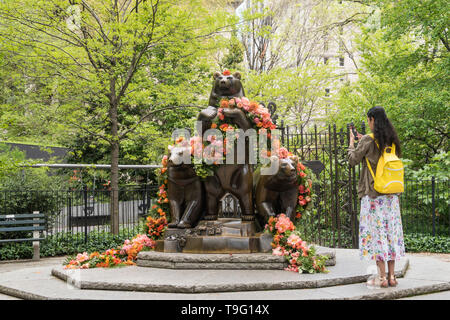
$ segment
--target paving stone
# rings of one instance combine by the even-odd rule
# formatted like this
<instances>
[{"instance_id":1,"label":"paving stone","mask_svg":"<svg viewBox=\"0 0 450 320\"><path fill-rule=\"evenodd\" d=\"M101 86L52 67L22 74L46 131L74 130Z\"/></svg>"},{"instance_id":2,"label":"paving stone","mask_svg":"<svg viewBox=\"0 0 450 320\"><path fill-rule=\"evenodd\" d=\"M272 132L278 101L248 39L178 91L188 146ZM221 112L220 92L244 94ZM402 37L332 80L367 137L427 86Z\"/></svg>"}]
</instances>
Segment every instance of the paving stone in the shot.
<instances>
[{"instance_id":1,"label":"paving stone","mask_svg":"<svg viewBox=\"0 0 450 320\"><path fill-rule=\"evenodd\" d=\"M450 300L450 290L446 291L441 292L415 296L404 298L398 299L401 300Z\"/></svg>"},{"instance_id":2,"label":"paving stone","mask_svg":"<svg viewBox=\"0 0 450 320\"><path fill-rule=\"evenodd\" d=\"M1 294L0 295L0 300L19 300L21 299L12 296Z\"/></svg>"},{"instance_id":3,"label":"paving stone","mask_svg":"<svg viewBox=\"0 0 450 320\"><path fill-rule=\"evenodd\" d=\"M366 263L359 260L357 249L336 249L336 266L329 267L330 274L297 274L281 270L179 270L131 267L112 269L76 270L71 276L83 282L88 279L122 285L123 279L142 286L149 283L156 285L164 285L170 290L170 285L177 284L193 288L193 292L205 289L201 286L207 284L215 291L228 282L243 284L239 290L249 290L236 292L177 293L169 292L153 292L98 290L94 287L89 290L82 290L52 276L51 271L62 266L33 264L37 267L18 263L9 265L8 271L4 271L5 264L0 264L0 294L25 299L64 299L125 300L129 299L142 300L215 300L268 300L279 299L283 300L324 299L409 299L410 296L421 295L416 297L427 299L433 296L446 300L450 289L449 272L449 263L432 257L408 256L397 263L396 268L398 275L406 271L405 277L399 279L399 287L383 289L368 289L364 283L341 284L343 278L359 281L372 273L370 268L374 263ZM292 284L301 282L310 285L326 284L325 286L300 289L292 289ZM260 286L261 291L252 290L255 285ZM275 284L284 290L273 290Z\"/></svg>"}]
</instances>

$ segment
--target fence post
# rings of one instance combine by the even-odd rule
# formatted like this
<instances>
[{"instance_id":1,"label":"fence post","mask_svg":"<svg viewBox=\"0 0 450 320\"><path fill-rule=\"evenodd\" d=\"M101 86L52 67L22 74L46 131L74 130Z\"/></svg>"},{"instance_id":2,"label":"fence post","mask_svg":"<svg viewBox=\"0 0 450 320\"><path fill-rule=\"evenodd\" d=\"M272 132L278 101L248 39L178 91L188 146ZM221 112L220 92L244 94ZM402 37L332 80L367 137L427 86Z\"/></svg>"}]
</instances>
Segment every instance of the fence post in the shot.
<instances>
[{"instance_id":1,"label":"fence post","mask_svg":"<svg viewBox=\"0 0 450 320\"><path fill-rule=\"evenodd\" d=\"M436 219L436 215L435 192L435 178L433 175L432 180L432 210L433 226L432 224L433 230L433 236L435 236L435 229Z\"/></svg>"},{"instance_id":2,"label":"fence post","mask_svg":"<svg viewBox=\"0 0 450 320\"><path fill-rule=\"evenodd\" d=\"M33 241L33 256L32 260L40 260L40 242L38 241ZM33 238L39 238L39 232L38 230L34 230L33 233ZM35 214L39 214L39 211L33 211L33 215ZM33 224L33 227L37 227L40 225L38 224ZM33 220L39 219L37 218L33 218Z\"/></svg>"},{"instance_id":3,"label":"fence post","mask_svg":"<svg viewBox=\"0 0 450 320\"><path fill-rule=\"evenodd\" d=\"M87 244L87 229L88 211L87 193L87 187L85 184L83 192L84 200L84 220L85 238L85 244Z\"/></svg>"},{"instance_id":4,"label":"fence post","mask_svg":"<svg viewBox=\"0 0 450 320\"><path fill-rule=\"evenodd\" d=\"M72 230L72 225L73 221L72 212L72 193L69 188L67 192L68 198L67 196L68 204L68 226L71 232Z\"/></svg>"}]
</instances>

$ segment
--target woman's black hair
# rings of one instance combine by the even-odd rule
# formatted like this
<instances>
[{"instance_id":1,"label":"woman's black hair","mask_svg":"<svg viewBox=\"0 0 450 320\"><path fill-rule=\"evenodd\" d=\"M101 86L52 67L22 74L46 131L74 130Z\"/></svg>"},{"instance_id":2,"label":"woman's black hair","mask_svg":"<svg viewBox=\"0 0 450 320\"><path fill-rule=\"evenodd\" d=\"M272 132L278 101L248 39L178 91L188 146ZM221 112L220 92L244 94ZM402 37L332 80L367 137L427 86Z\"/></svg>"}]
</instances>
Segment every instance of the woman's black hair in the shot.
<instances>
[{"instance_id":1,"label":"woman's black hair","mask_svg":"<svg viewBox=\"0 0 450 320\"><path fill-rule=\"evenodd\" d=\"M395 143L396 153L400 158L401 154L401 148L399 139L396 131L394 127L389 120L383 107L379 106L375 106L370 109L367 113L367 118L374 118L374 136L377 141L380 147L380 153L387 147Z\"/></svg>"}]
</instances>

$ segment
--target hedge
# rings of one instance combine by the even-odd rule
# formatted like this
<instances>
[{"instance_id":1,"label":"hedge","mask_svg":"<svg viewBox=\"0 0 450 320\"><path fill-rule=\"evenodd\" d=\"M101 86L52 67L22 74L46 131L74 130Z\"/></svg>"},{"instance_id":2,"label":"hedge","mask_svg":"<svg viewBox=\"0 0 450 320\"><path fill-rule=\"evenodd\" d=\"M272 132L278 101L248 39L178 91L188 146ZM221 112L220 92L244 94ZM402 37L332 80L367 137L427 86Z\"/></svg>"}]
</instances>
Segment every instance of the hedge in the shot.
<instances>
[{"instance_id":1,"label":"hedge","mask_svg":"<svg viewBox=\"0 0 450 320\"><path fill-rule=\"evenodd\" d=\"M90 232L86 244L85 242L84 233L59 233L54 235L48 236L45 240L41 241L40 250L41 257L50 257L76 254L82 252L86 252L103 251L112 248L116 248L121 245L126 239L130 239L134 236L139 233L138 227L129 229L121 229L117 237L106 231L94 231ZM0 245L0 260L32 259L33 253L32 242L22 242L20 243L7 243Z\"/></svg>"},{"instance_id":2,"label":"hedge","mask_svg":"<svg viewBox=\"0 0 450 320\"><path fill-rule=\"evenodd\" d=\"M414 233L409 234L404 235L405 248L407 252L419 252L442 253L450 253L450 237L446 236L434 236L426 234Z\"/></svg>"}]
</instances>

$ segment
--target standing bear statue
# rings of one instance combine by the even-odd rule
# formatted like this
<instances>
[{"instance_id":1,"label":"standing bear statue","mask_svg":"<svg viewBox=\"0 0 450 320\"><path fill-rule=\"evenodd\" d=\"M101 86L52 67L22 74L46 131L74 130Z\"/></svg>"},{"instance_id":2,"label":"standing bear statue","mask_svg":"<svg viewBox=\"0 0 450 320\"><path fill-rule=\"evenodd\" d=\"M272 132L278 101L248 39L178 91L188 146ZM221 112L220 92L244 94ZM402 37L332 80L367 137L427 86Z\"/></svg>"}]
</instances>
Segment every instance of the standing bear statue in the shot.
<instances>
[{"instance_id":1,"label":"standing bear statue","mask_svg":"<svg viewBox=\"0 0 450 320\"><path fill-rule=\"evenodd\" d=\"M171 216L171 223L167 226L170 228L190 228L195 226L200 218L202 213L202 199L203 195L202 184L194 169L193 164L185 164L185 157L190 157L190 146L184 147L175 147L171 148L168 163L168 194Z\"/></svg>"},{"instance_id":2,"label":"standing bear statue","mask_svg":"<svg viewBox=\"0 0 450 320\"><path fill-rule=\"evenodd\" d=\"M273 156L270 160L278 164L278 169L276 173L272 175L261 175L259 170L254 173L255 199L258 216L258 221L263 227L267 222L270 217L283 213L293 221L295 217L299 193L296 167L299 159L295 156L291 156L283 159Z\"/></svg>"}]
</instances>

